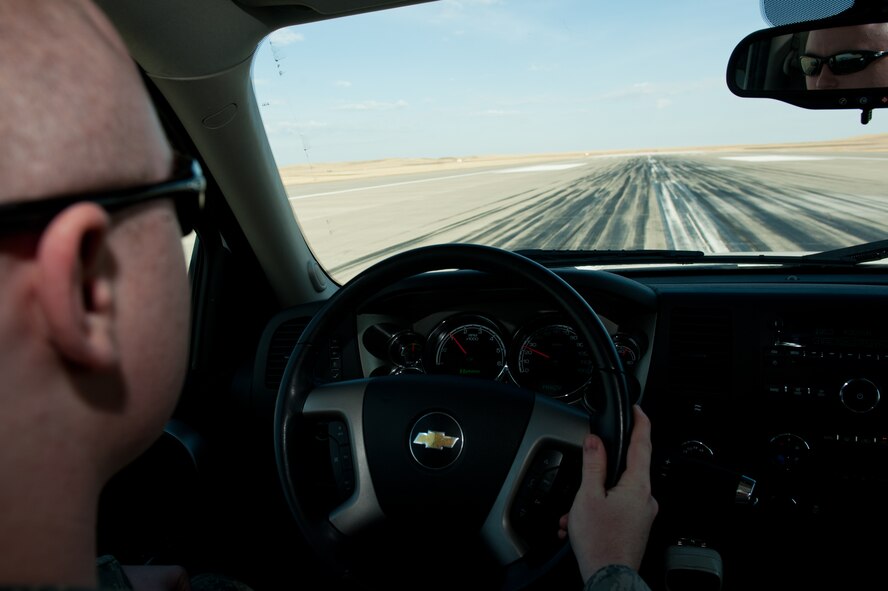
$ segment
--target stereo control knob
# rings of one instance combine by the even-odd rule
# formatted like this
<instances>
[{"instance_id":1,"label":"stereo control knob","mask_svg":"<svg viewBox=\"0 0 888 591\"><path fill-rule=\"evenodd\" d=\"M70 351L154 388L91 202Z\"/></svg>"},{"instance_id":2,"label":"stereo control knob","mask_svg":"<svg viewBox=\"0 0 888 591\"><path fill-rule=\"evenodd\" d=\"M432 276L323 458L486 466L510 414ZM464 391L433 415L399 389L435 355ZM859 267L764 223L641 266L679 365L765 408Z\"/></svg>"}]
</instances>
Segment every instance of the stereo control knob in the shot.
<instances>
[{"instance_id":1,"label":"stereo control knob","mask_svg":"<svg viewBox=\"0 0 888 591\"><path fill-rule=\"evenodd\" d=\"M810 446L803 438L791 433L782 433L771 438L769 442L769 447L772 464L782 471L789 472L793 472L799 469L803 466L810 451Z\"/></svg>"},{"instance_id":2,"label":"stereo control knob","mask_svg":"<svg viewBox=\"0 0 888 591\"><path fill-rule=\"evenodd\" d=\"M878 404L880 400L880 392L878 388L874 383L867 379L862 378L850 379L841 387L839 392L842 403L851 411L857 413L865 413L874 409Z\"/></svg>"}]
</instances>

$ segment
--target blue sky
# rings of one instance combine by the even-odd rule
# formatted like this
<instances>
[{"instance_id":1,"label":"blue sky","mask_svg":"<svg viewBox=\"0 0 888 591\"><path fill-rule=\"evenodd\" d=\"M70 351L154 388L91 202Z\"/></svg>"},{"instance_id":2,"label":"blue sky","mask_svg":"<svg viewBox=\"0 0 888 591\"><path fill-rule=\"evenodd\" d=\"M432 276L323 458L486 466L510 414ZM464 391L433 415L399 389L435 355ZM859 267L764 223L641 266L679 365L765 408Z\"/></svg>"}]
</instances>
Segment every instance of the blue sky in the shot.
<instances>
[{"instance_id":1,"label":"blue sky","mask_svg":"<svg viewBox=\"0 0 888 591\"><path fill-rule=\"evenodd\" d=\"M277 32L259 46L254 64L254 82L261 111L279 165L406 157L456 157L477 155L610 150L821 140L888 131L888 111L876 111L869 126L860 125L857 111L811 111L765 99L740 99L729 92L725 83L725 65L735 45L746 35L766 26L757 0L439 0L431 3L315 23Z\"/></svg>"}]
</instances>

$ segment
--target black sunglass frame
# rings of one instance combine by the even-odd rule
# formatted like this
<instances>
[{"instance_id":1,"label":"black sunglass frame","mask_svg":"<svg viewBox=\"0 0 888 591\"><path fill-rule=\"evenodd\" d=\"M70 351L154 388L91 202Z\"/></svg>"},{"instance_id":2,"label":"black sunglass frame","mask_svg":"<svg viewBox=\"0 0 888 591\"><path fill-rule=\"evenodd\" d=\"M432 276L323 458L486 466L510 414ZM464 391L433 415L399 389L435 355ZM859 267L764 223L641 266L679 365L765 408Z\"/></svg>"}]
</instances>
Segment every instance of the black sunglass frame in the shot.
<instances>
[{"instance_id":1,"label":"black sunglass frame","mask_svg":"<svg viewBox=\"0 0 888 591\"><path fill-rule=\"evenodd\" d=\"M0 204L0 233L4 234L44 228L59 213L75 203L86 202L96 203L110 214L123 209L157 199L172 198L183 237L193 231L204 205L206 181L199 163L193 158L176 153L174 174L171 179L159 183L112 191L66 195L51 198Z\"/></svg>"},{"instance_id":2,"label":"black sunglass frame","mask_svg":"<svg viewBox=\"0 0 888 591\"><path fill-rule=\"evenodd\" d=\"M815 76L819 75L824 65L827 65L832 73L839 76L861 72L877 59L888 56L888 51L856 50L854 51L845 51L824 57L804 54L799 56L799 62L803 73L807 76ZM811 60L811 64L806 66L806 60Z\"/></svg>"}]
</instances>

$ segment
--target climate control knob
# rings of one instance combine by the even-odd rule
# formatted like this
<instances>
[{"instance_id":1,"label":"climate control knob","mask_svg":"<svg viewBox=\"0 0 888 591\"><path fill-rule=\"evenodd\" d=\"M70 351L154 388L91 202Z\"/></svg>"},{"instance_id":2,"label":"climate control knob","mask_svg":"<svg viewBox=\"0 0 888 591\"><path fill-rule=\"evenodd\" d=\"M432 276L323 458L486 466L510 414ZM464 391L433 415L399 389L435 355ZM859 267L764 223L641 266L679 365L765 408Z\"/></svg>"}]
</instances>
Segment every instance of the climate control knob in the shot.
<instances>
[{"instance_id":1,"label":"climate control knob","mask_svg":"<svg viewBox=\"0 0 888 591\"><path fill-rule=\"evenodd\" d=\"M880 400L880 392L878 388L874 383L867 379L861 378L855 378L847 381L840 389L840 399L845 406L854 413L865 413L874 409L878 404Z\"/></svg>"}]
</instances>

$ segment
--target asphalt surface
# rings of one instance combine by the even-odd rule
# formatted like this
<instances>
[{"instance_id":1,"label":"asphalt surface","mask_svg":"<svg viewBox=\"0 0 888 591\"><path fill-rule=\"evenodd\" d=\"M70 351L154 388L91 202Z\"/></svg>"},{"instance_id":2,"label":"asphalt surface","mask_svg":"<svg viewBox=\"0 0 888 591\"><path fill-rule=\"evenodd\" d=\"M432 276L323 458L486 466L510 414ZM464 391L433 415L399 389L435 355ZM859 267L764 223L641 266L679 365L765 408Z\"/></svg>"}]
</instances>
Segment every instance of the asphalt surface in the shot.
<instances>
[{"instance_id":1,"label":"asphalt surface","mask_svg":"<svg viewBox=\"0 0 888 591\"><path fill-rule=\"evenodd\" d=\"M596 249L694 249L706 252L819 251L888 237L888 155L873 153L718 153L641 154L579 159L542 164L392 176L300 185L289 188L292 207L316 254L338 281L344 281L381 258L408 248L444 242L483 243L507 248Z\"/></svg>"}]
</instances>

